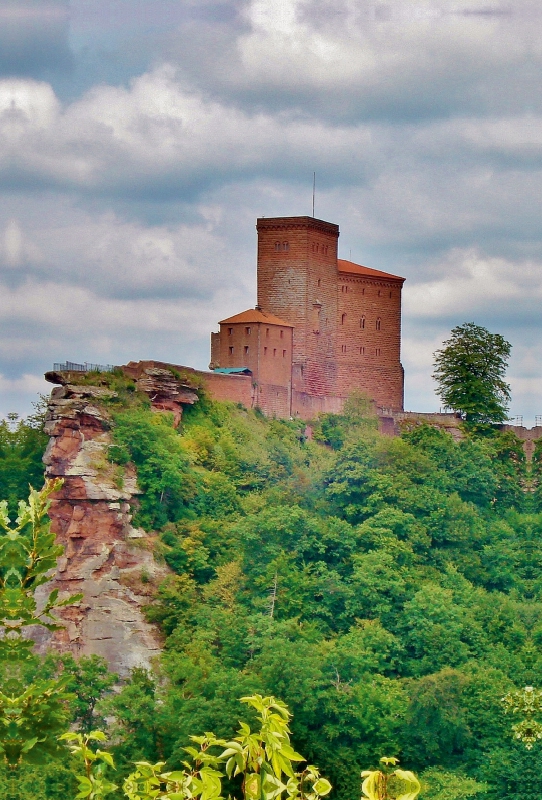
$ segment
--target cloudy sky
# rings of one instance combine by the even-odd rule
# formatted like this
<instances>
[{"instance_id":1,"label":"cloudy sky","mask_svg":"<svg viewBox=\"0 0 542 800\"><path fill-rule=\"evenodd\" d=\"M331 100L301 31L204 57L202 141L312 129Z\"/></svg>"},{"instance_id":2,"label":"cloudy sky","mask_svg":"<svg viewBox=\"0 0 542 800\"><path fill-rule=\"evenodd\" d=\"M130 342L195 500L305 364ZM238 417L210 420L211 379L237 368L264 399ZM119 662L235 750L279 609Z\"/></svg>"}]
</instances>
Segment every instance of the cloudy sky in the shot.
<instances>
[{"instance_id":1,"label":"cloudy sky","mask_svg":"<svg viewBox=\"0 0 542 800\"><path fill-rule=\"evenodd\" d=\"M209 360L209 333L219 319L255 304L255 217L311 214L312 172L317 172L316 216L340 224L340 256L405 277L403 362L406 370L406 409L439 410L431 376L432 354L454 325L472 320L506 336L514 347L508 376L513 390L511 413L531 424L542 411L542 245L541 8L535 1L519 0L211 0L0 0L0 413L29 411L37 393L50 390L40 376L58 360L118 363L150 357L205 368Z\"/></svg>"}]
</instances>

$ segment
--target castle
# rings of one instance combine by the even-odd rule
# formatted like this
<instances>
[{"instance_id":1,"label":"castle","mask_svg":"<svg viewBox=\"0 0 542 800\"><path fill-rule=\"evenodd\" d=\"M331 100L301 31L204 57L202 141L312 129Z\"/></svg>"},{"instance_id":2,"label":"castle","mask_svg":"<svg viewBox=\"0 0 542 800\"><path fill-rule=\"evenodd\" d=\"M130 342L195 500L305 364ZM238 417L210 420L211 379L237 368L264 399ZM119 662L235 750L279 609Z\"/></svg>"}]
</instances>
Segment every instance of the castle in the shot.
<instances>
[{"instance_id":1,"label":"castle","mask_svg":"<svg viewBox=\"0 0 542 800\"><path fill-rule=\"evenodd\" d=\"M221 321L219 332L211 334L211 369L216 374L251 374L252 388L251 405L260 407L269 416L313 418L318 412L339 412L348 396L355 390L365 393L381 409L399 411L403 409L404 374L400 359L401 319L401 294L404 278L338 259L339 226L312 217L258 218L257 306Z\"/></svg>"}]
</instances>

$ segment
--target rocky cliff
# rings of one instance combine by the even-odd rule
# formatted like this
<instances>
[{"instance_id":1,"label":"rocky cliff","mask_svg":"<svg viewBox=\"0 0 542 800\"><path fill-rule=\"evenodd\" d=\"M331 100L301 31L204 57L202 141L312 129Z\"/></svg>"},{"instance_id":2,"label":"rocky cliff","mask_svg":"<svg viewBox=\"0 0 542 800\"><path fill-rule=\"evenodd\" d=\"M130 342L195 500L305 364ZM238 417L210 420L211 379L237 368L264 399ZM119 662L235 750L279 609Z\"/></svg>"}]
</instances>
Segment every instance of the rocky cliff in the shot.
<instances>
[{"instance_id":1,"label":"rocky cliff","mask_svg":"<svg viewBox=\"0 0 542 800\"><path fill-rule=\"evenodd\" d=\"M40 649L50 646L70 651L77 656L95 653L104 657L113 671L125 676L133 666L148 666L162 645L157 630L145 621L142 608L149 600L156 585L166 574L166 568L156 563L152 554L152 536L132 526L132 506L139 492L136 473L129 466L122 471L108 461L107 452L112 442L112 420L107 403L116 393L104 386L77 385L69 382L76 376L65 373L47 373L48 381L62 384L52 390L44 431L51 437L44 459L47 477L64 478L63 488L54 496L50 511L52 528L65 550L53 581L63 594L83 592L83 601L62 611L64 629L38 642ZM183 405L194 403L198 398L194 391L165 369L147 368L135 380L135 389L147 393L156 411L172 411L176 424L180 420Z\"/></svg>"}]
</instances>

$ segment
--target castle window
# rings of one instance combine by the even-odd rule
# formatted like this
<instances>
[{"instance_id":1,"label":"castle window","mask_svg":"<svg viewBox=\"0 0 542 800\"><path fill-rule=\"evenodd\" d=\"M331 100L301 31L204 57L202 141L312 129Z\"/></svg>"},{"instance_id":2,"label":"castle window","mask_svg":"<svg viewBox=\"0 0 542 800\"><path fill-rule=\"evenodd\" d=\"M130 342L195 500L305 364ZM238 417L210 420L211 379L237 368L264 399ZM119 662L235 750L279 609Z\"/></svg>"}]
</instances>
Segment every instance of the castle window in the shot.
<instances>
[{"instance_id":1,"label":"castle window","mask_svg":"<svg viewBox=\"0 0 542 800\"><path fill-rule=\"evenodd\" d=\"M269 328L266 328L266 337L269 337Z\"/></svg>"},{"instance_id":2,"label":"castle window","mask_svg":"<svg viewBox=\"0 0 542 800\"><path fill-rule=\"evenodd\" d=\"M346 353L347 351L347 347L346 345L342 345L341 347L341 351L342 353Z\"/></svg>"},{"instance_id":3,"label":"castle window","mask_svg":"<svg viewBox=\"0 0 542 800\"><path fill-rule=\"evenodd\" d=\"M346 314L344 312L341 317L341 324L344 325L345 323L346 318Z\"/></svg>"},{"instance_id":4,"label":"castle window","mask_svg":"<svg viewBox=\"0 0 542 800\"><path fill-rule=\"evenodd\" d=\"M321 285L321 281L320 277L317 281L317 286L320 287Z\"/></svg>"},{"instance_id":5,"label":"castle window","mask_svg":"<svg viewBox=\"0 0 542 800\"><path fill-rule=\"evenodd\" d=\"M381 294L381 290L378 290L378 295L380 298Z\"/></svg>"},{"instance_id":6,"label":"castle window","mask_svg":"<svg viewBox=\"0 0 542 800\"><path fill-rule=\"evenodd\" d=\"M263 350L264 356L267 355L267 347L264 347Z\"/></svg>"},{"instance_id":7,"label":"castle window","mask_svg":"<svg viewBox=\"0 0 542 800\"><path fill-rule=\"evenodd\" d=\"M359 348L359 351L361 355L365 354L365 347L363 346Z\"/></svg>"},{"instance_id":8,"label":"castle window","mask_svg":"<svg viewBox=\"0 0 542 800\"><path fill-rule=\"evenodd\" d=\"M363 329L365 328L365 324L366 320L365 321L365 316L362 316L360 320L360 328Z\"/></svg>"},{"instance_id":9,"label":"castle window","mask_svg":"<svg viewBox=\"0 0 542 800\"><path fill-rule=\"evenodd\" d=\"M389 292L389 296L391 299L392 295L392 291Z\"/></svg>"},{"instance_id":10,"label":"castle window","mask_svg":"<svg viewBox=\"0 0 542 800\"><path fill-rule=\"evenodd\" d=\"M232 355L233 355L234 351L234 349L231 345L229 348L229 354Z\"/></svg>"},{"instance_id":11,"label":"castle window","mask_svg":"<svg viewBox=\"0 0 542 800\"><path fill-rule=\"evenodd\" d=\"M381 319L379 318L377 318L376 323L376 330L381 330Z\"/></svg>"},{"instance_id":12,"label":"castle window","mask_svg":"<svg viewBox=\"0 0 542 800\"><path fill-rule=\"evenodd\" d=\"M284 350L283 351L283 357L286 357L286 352L288 351Z\"/></svg>"},{"instance_id":13,"label":"castle window","mask_svg":"<svg viewBox=\"0 0 542 800\"><path fill-rule=\"evenodd\" d=\"M273 350L273 356L276 356L277 351L275 347Z\"/></svg>"},{"instance_id":14,"label":"castle window","mask_svg":"<svg viewBox=\"0 0 542 800\"><path fill-rule=\"evenodd\" d=\"M249 351L249 347L248 346L244 346L244 351L245 355L248 355Z\"/></svg>"},{"instance_id":15,"label":"castle window","mask_svg":"<svg viewBox=\"0 0 542 800\"><path fill-rule=\"evenodd\" d=\"M327 245L323 247L324 253L326 256L328 253L328 247Z\"/></svg>"},{"instance_id":16,"label":"castle window","mask_svg":"<svg viewBox=\"0 0 542 800\"><path fill-rule=\"evenodd\" d=\"M252 334L251 333L251 327L245 327L245 333L248 335Z\"/></svg>"},{"instance_id":17,"label":"castle window","mask_svg":"<svg viewBox=\"0 0 542 800\"><path fill-rule=\"evenodd\" d=\"M282 249L285 253L286 252L289 250L289 243L287 242L283 242L282 245Z\"/></svg>"},{"instance_id":18,"label":"castle window","mask_svg":"<svg viewBox=\"0 0 542 800\"><path fill-rule=\"evenodd\" d=\"M284 334L283 330L280 330L280 338L283 338L283 334Z\"/></svg>"},{"instance_id":19,"label":"castle window","mask_svg":"<svg viewBox=\"0 0 542 800\"><path fill-rule=\"evenodd\" d=\"M228 329L228 335L233 335L233 329L234 328L230 327Z\"/></svg>"},{"instance_id":20,"label":"castle window","mask_svg":"<svg viewBox=\"0 0 542 800\"><path fill-rule=\"evenodd\" d=\"M363 288L362 291L362 295L366 294L365 293L365 288Z\"/></svg>"},{"instance_id":21,"label":"castle window","mask_svg":"<svg viewBox=\"0 0 542 800\"><path fill-rule=\"evenodd\" d=\"M279 242L275 242L275 251L278 252L281 250L281 243Z\"/></svg>"},{"instance_id":22,"label":"castle window","mask_svg":"<svg viewBox=\"0 0 542 800\"><path fill-rule=\"evenodd\" d=\"M376 356L380 356L381 352L381 348L376 348L375 350L375 354Z\"/></svg>"}]
</instances>

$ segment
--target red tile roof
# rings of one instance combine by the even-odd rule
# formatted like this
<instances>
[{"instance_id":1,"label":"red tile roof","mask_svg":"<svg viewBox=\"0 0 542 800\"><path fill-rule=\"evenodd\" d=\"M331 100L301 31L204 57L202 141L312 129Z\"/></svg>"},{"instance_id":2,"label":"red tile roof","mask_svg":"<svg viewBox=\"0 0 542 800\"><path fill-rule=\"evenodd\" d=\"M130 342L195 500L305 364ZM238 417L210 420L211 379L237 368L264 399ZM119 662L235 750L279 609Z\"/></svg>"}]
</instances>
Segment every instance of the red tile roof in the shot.
<instances>
[{"instance_id":1,"label":"red tile roof","mask_svg":"<svg viewBox=\"0 0 542 800\"><path fill-rule=\"evenodd\" d=\"M245 311L226 319L221 320L219 324L234 323L265 323L285 327L295 327L291 324L284 321L272 314L256 308L257 309L249 309Z\"/></svg>"},{"instance_id":2,"label":"red tile roof","mask_svg":"<svg viewBox=\"0 0 542 800\"><path fill-rule=\"evenodd\" d=\"M362 275L368 277L390 279L398 281L404 281L405 278L381 271L377 270L353 263L353 262L341 259L338 259L338 269L339 273L347 273L357 275Z\"/></svg>"}]
</instances>

